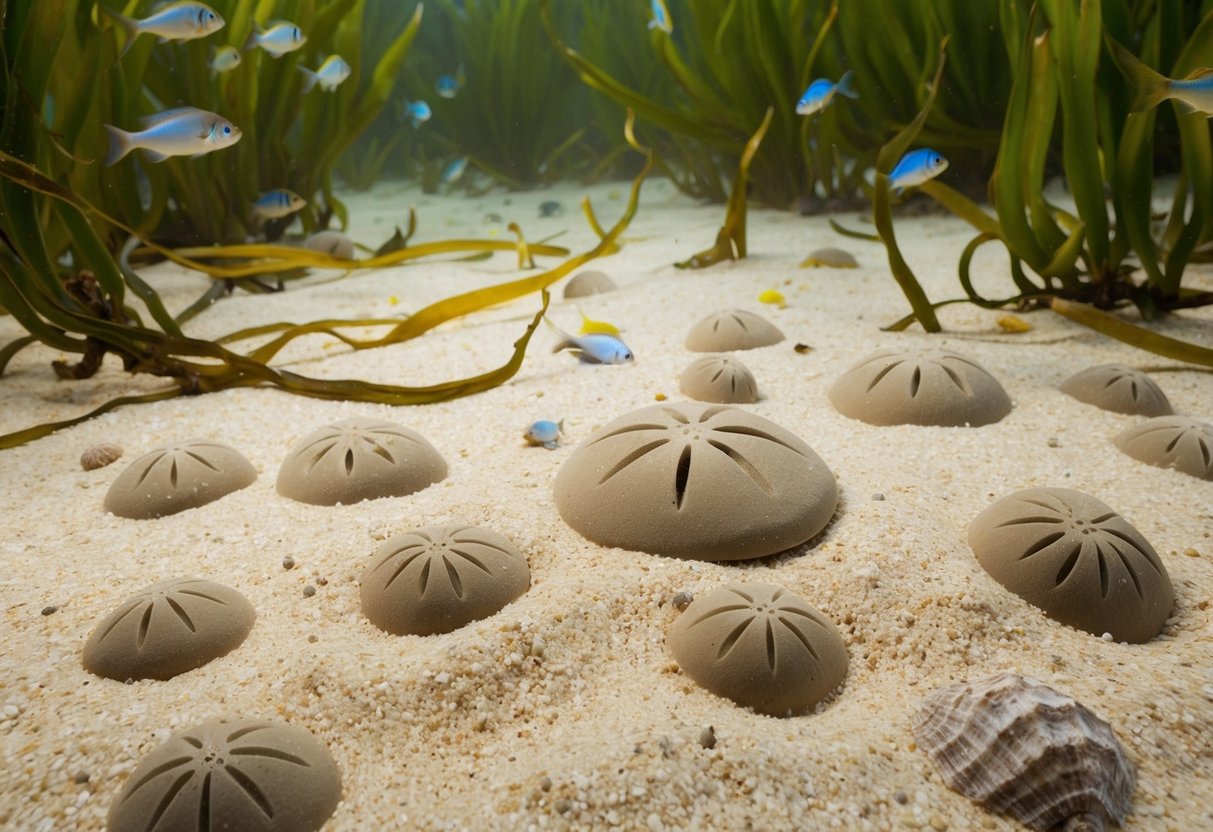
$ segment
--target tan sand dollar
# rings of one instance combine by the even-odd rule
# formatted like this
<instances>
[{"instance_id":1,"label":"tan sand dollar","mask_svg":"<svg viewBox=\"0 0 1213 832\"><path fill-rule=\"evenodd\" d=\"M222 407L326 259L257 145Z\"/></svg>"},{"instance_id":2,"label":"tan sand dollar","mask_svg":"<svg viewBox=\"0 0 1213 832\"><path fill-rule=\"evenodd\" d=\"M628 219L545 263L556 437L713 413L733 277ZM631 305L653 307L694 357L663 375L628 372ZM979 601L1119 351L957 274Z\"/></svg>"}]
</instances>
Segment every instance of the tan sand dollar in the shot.
<instances>
[{"instance_id":1,"label":"tan sand dollar","mask_svg":"<svg viewBox=\"0 0 1213 832\"><path fill-rule=\"evenodd\" d=\"M732 404L757 402L759 398L757 384L752 372L741 362L735 358L727 356L707 356L694 360L680 375L680 388L684 395L699 401Z\"/></svg>"},{"instance_id":2,"label":"tan sand dollar","mask_svg":"<svg viewBox=\"0 0 1213 832\"><path fill-rule=\"evenodd\" d=\"M845 416L876 425L981 426L999 421L1011 411L1011 401L998 381L975 361L950 350L934 349L909 350L883 349L868 356L841 376L830 389L829 396L836 409Z\"/></svg>"},{"instance_id":3,"label":"tan sand dollar","mask_svg":"<svg viewBox=\"0 0 1213 832\"><path fill-rule=\"evenodd\" d=\"M856 259L851 253L841 249L830 247L816 249L812 252L799 264L801 268L858 268L858 263Z\"/></svg>"},{"instance_id":4,"label":"tan sand dollar","mask_svg":"<svg viewBox=\"0 0 1213 832\"><path fill-rule=\"evenodd\" d=\"M1157 635L1170 614L1175 596L1168 573L1151 544L1131 525L1100 500L1079 491L1060 488L1033 488L1016 492L993 503L970 523L968 540L979 562L998 582L1057 621L1099 636L1109 632L1116 641L1143 643Z\"/></svg>"},{"instance_id":5,"label":"tan sand dollar","mask_svg":"<svg viewBox=\"0 0 1213 832\"><path fill-rule=\"evenodd\" d=\"M364 500L411 494L443 479L447 472L447 465L436 449L417 433L394 423L372 418L357 417L340 421L321 428L301 440L287 456L280 469L277 480L277 490L282 495L301 502L316 505L352 504Z\"/></svg>"},{"instance_id":6,"label":"tan sand dollar","mask_svg":"<svg viewBox=\"0 0 1213 832\"><path fill-rule=\"evenodd\" d=\"M253 483L258 476L251 463L237 451L223 444L202 440L191 440L150 452L134 460L113 482L104 499L105 509L118 516L135 519L150 519L168 515L207 504Z\"/></svg>"},{"instance_id":7,"label":"tan sand dollar","mask_svg":"<svg viewBox=\"0 0 1213 832\"><path fill-rule=\"evenodd\" d=\"M693 601L673 624L668 640L670 651L683 671L708 691L765 714L780 716L799 714L821 701L845 679L849 659L841 634L827 617L781 586L754 582L734 582L718 588Z\"/></svg>"},{"instance_id":8,"label":"tan sand dollar","mask_svg":"<svg viewBox=\"0 0 1213 832\"><path fill-rule=\"evenodd\" d=\"M1060 390L1078 400L1105 410L1133 415L1156 416L1171 415L1173 411L1168 399L1155 382L1146 374L1121 365L1113 364L1103 364L1082 370L1070 376L1060 384Z\"/></svg>"},{"instance_id":9,"label":"tan sand dollar","mask_svg":"<svg viewBox=\"0 0 1213 832\"><path fill-rule=\"evenodd\" d=\"M1213 425L1183 416L1163 416L1150 419L1117 435L1113 441L1119 449L1135 459L1159 468L1173 468L1183 473L1205 480L1213 480Z\"/></svg>"},{"instance_id":10,"label":"tan sand dollar","mask_svg":"<svg viewBox=\"0 0 1213 832\"><path fill-rule=\"evenodd\" d=\"M253 626L255 613L251 603L235 589L211 581L199 579L177 579L154 584L125 600L96 627L84 647L82 661L85 669L95 674L120 681L146 679L165 680L203 665L230 652L242 643Z\"/></svg>"},{"instance_id":11,"label":"tan sand dollar","mask_svg":"<svg viewBox=\"0 0 1213 832\"><path fill-rule=\"evenodd\" d=\"M775 344L784 340L784 334L773 324L766 319L754 313L738 309L729 309L716 312L695 324L689 332L685 343L686 349L695 352L726 352L752 349Z\"/></svg>"},{"instance_id":12,"label":"tan sand dollar","mask_svg":"<svg viewBox=\"0 0 1213 832\"><path fill-rule=\"evenodd\" d=\"M572 277L565 286L563 292L564 299L573 299L611 291L617 288L616 283L604 272L597 270L585 270Z\"/></svg>"},{"instance_id":13,"label":"tan sand dollar","mask_svg":"<svg viewBox=\"0 0 1213 832\"><path fill-rule=\"evenodd\" d=\"M707 561L748 559L774 554L805 542L822 530L835 512L838 494L833 475L813 450L795 435L764 418L732 407L694 403L676 403L646 407L621 416L593 434L569 456L555 478L554 489L556 505L565 522L588 539L602 545Z\"/></svg>"},{"instance_id":14,"label":"tan sand dollar","mask_svg":"<svg viewBox=\"0 0 1213 832\"><path fill-rule=\"evenodd\" d=\"M329 750L306 729L284 723L249 718L206 722L176 734L146 755L127 779L123 789L111 807L107 825L109 832L197 832L228 830L244 832L312 832L322 827L341 799L341 776Z\"/></svg>"},{"instance_id":15,"label":"tan sand dollar","mask_svg":"<svg viewBox=\"0 0 1213 832\"><path fill-rule=\"evenodd\" d=\"M510 540L491 530L463 525L424 527L389 539L376 552L360 579L362 610L372 623L391 634L429 635L448 632L495 613L525 592L531 582L527 558Z\"/></svg>"}]
</instances>

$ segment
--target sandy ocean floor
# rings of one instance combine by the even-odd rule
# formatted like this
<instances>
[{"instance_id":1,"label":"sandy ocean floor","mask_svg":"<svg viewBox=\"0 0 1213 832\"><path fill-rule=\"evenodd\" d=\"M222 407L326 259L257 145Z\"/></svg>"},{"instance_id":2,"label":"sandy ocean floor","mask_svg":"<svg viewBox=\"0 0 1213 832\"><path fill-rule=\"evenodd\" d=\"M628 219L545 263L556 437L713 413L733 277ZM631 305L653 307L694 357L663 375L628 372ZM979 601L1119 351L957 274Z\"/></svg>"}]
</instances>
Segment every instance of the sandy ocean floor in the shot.
<instances>
[{"instance_id":1,"label":"sandy ocean floor","mask_svg":"<svg viewBox=\"0 0 1213 832\"><path fill-rule=\"evenodd\" d=\"M342 773L343 799L325 829L1017 829L948 789L911 736L908 717L930 688L1007 669L1033 676L1075 697L1112 724L1138 769L1132 830L1213 830L1213 483L1130 460L1109 439L1140 419L1103 411L1059 393L1057 383L1082 367L1115 361L1151 371L1178 412L1213 421L1213 377L1105 339L1046 311L1029 315L1031 333L1004 334L994 312L960 304L941 310L946 335L879 330L908 311L879 245L837 237L824 218L751 210L749 259L694 273L671 264L711 244L724 209L692 203L664 181L649 181L622 251L597 263L621 288L580 302L586 314L621 326L636 363L597 368L551 352L552 333L539 330L521 372L504 386L471 398L410 409L312 400L254 388L124 409L0 455L0 827L15 830L96 830L137 762L173 732L216 717L269 717L305 727L329 747ZM551 480L579 442L607 421L665 396L678 401L686 332L700 317L729 306L763 313L788 335L784 343L738 355L757 377L762 400L746 408L802 436L835 472L842 497L833 522L810 545L752 563L698 563L593 545L563 523L553 503ZM1175 608L1161 635L1146 645L1115 644L1054 622L988 577L966 544L966 525L993 500L1028 486L1063 486L1091 493L1120 512L1153 543L1175 584ZM756 715L705 691L678 670L664 643L680 590L700 595L733 578L781 583L836 621L851 658L844 685L812 714L786 720ZM485 526L508 536L530 559L532 588L498 614L446 635L393 637L375 628L360 613L358 577L383 539L416 527L452 521ZM93 627L126 597L158 579L203 576L238 589L256 606L256 626L235 652L168 681L117 682L84 672L80 653ZM839 415L826 396L833 380L877 347L927 345L966 352L999 378L1015 403L1010 416L984 428L874 427ZM446 480L411 496L319 509L277 496L274 477L289 448L315 428L356 414L393 420L424 435L450 464ZM188 328L208 337L260 322L405 314L443 296L517 276L513 253L475 263L434 262L291 286L285 294L227 297ZM539 305L529 297L386 349L353 353L323 336L300 341L280 357L295 373L424 385L497 367ZM509 234L490 214L520 222L532 242L563 230L556 243L584 252L596 242L576 206L583 187L446 199L387 183L350 201L355 239L377 246L416 204L420 240ZM240 449L260 473L254 485L203 507L149 522L114 517L101 508L107 488L128 463L144 452L189 437L214 439ZM128 379L113 359L90 381L56 381L50 349L28 349L0 381L0 433L79 414L116 394L157 388L156 379ZM933 300L959 295L954 265L972 230L957 220L933 217L897 221L906 254ZM205 288L205 279L160 266L148 276L177 310ZM809 250L832 244L855 252L859 270L798 270ZM1009 293L1005 256L987 245L979 255L980 286L993 296ZM1168 334L1213 345L1213 309L1174 316ZM566 436L556 451L524 445L523 428L541 418L564 421ZM99 441L120 444L127 455L109 468L83 472L79 454ZM622 212L626 183L588 188L604 224ZM555 293L549 317L568 330L579 326L578 308ZM783 310L756 301L768 287L787 296ZM565 214L539 220L538 203L556 198ZM1193 268L1192 286L1213 286L1210 267ZM19 334L12 319L0 317L0 343ZM719 741L709 750L698 739L709 724Z\"/></svg>"}]
</instances>

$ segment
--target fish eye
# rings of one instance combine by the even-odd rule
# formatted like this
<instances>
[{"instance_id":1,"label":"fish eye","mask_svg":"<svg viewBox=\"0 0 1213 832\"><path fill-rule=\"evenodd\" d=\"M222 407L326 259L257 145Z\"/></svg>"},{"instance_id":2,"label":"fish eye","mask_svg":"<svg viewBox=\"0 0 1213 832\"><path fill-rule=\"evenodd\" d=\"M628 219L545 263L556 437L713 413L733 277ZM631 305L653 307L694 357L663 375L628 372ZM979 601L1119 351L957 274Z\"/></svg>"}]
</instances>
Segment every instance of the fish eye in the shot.
<instances>
[{"instance_id":1,"label":"fish eye","mask_svg":"<svg viewBox=\"0 0 1213 832\"><path fill-rule=\"evenodd\" d=\"M223 131L225 135L230 135L232 131L230 126L224 126Z\"/></svg>"}]
</instances>

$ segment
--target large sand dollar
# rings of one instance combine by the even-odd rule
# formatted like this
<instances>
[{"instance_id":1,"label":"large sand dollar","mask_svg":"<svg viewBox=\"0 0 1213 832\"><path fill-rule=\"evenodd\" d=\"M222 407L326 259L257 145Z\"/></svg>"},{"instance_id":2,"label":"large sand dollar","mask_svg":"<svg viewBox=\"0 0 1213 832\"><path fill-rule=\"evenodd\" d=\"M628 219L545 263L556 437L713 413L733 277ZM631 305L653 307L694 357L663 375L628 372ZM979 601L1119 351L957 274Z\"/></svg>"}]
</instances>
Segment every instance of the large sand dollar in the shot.
<instances>
[{"instance_id":1,"label":"large sand dollar","mask_svg":"<svg viewBox=\"0 0 1213 832\"><path fill-rule=\"evenodd\" d=\"M993 503L974 519L969 528L969 542L979 562L998 582L1056 620L1099 636L1108 632L1118 641L1144 643L1157 635L1171 612L1174 596L1169 574L1151 545L1133 526L1100 500L1076 490L1059 488L1031 488L1014 493Z\"/></svg>"},{"instance_id":2,"label":"large sand dollar","mask_svg":"<svg viewBox=\"0 0 1213 832\"><path fill-rule=\"evenodd\" d=\"M715 355L697 358L680 375L680 388L684 395L699 401L732 404L757 402L759 397L757 383L751 371L739 360L730 356Z\"/></svg>"},{"instance_id":3,"label":"large sand dollar","mask_svg":"<svg viewBox=\"0 0 1213 832\"><path fill-rule=\"evenodd\" d=\"M1004 389L992 375L972 359L949 350L935 349L908 350L882 349L868 356L841 376L830 389L829 398L839 412L848 417L876 425L981 426L999 421L1010 412L1012 404Z\"/></svg>"},{"instance_id":4,"label":"large sand dollar","mask_svg":"<svg viewBox=\"0 0 1213 832\"><path fill-rule=\"evenodd\" d=\"M1109 411L1134 415L1155 416L1171 415L1173 411L1168 399L1156 383L1145 373L1117 364L1105 364L1087 368L1068 377L1059 386L1061 391L1078 400Z\"/></svg>"},{"instance_id":5,"label":"large sand dollar","mask_svg":"<svg viewBox=\"0 0 1213 832\"><path fill-rule=\"evenodd\" d=\"M832 473L812 449L795 435L764 418L730 407L682 403L645 407L618 418L589 437L565 462L554 481L555 501L563 519L586 538L603 545L700 560L720 561L756 558L782 551L808 540L824 528L835 511L838 494Z\"/></svg>"},{"instance_id":6,"label":"large sand dollar","mask_svg":"<svg viewBox=\"0 0 1213 832\"><path fill-rule=\"evenodd\" d=\"M1120 450L1132 457L1155 467L1170 468L1204 480L1213 480L1213 425L1183 416L1158 416L1117 434L1113 441Z\"/></svg>"},{"instance_id":7,"label":"large sand dollar","mask_svg":"<svg viewBox=\"0 0 1213 832\"><path fill-rule=\"evenodd\" d=\"M752 349L771 345L781 342L785 336L776 326L763 317L748 311L737 309L728 309L716 312L696 323L688 333L685 344L688 350L696 352L725 352Z\"/></svg>"},{"instance_id":8,"label":"large sand dollar","mask_svg":"<svg viewBox=\"0 0 1213 832\"><path fill-rule=\"evenodd\" d=\"M447 465L437 450L419 434L399 425L378 419L358 417L339 421L321 428L301 440L289 454L279 470L276 487L280 494L304 503L319 505L351 504L370 499L411 494L443 479L447 472Z\"/></svg>"},{"instance_id":9,"label":"large sand dollar","mask_svg":"<svg viewBox=\"0 0 1213 832\"><path fill-rule=\"evenodd\" d=\"M223 444L202 440L191 440L152 451L136 459L113 482L104 499L104 508L117 516L135 519L153 519L204 505L253 483L257 475L251 463L237 451Z\"/></svg>"}]
</instances>

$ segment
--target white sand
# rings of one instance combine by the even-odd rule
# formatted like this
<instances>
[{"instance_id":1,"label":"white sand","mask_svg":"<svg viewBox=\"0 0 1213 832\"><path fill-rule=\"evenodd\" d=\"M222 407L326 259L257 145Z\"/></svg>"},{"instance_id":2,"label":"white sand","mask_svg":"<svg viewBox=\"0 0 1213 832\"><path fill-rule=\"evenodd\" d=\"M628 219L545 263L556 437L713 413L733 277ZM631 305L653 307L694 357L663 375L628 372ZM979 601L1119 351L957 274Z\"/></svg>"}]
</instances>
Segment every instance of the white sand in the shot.
<instances>
[{"instance_id":1,"label":"white sand","mask_svg":"<svg viewBox=\"0 0 1213 832\"><path fill-rule=\"evenodd\" d=\"M711 244L724 209L693 204L661 181L650 181L622 252L598 262L622 287L581 303L588 315L619 324L639 359L632 366L590 367L548 352L551 333L538 332L522 371L507 385L472 398L412 409L326 402L249 389L128 408L0 455L0 750L0 827L17 830L99 829L124 780L144 755L176 730L218 717L274 717L305 727L329 746L342 772L344 797L326 830L593 828L805 829L1018 828L949 790L913 742L907 720L920 697L935 686L1013 668L1074 696L1112 724L1139 769L1132 829L1213 829L1213 483L1137 463L1116 450L1109 438L1139 420L1095 409L1057 392L1057 383L1081 367L1115 361L1153 370L1177 411L1213 421L1213 377L1125 347L1045 312L1030 315L1032 333L1004 335L993 313L963 304L942 309L946 335L879 331L908 311L878 245L838 238L823 219L754 210L750 217L750 259L700 272L680 272L671 263ZM748 564L695 563L593 545L563 524L553 505L550 481L581 439L612 418L666 395L678 400L678 374L693 358L681 344L692 322L732 305L764 313L789 336L784 344L742 354L765 398L749 408L802 436L835 471L843 495L836 517L814 547ZM965 541L966 525L991 500L1028 486L1067 486L1093 494L1124 514L1156 547L1175 584L1175 613L1160 636L1146 645L1118 645L1057 624L1001 587L980 568ZM704 691L679 671L663 645L678 590L702 593L735 577L781 583L837 621L850 653L850 671L839 693L811 715L788 720L756 716ZM499 614L442 637L391 637L360 614L357 577L380 540L411 528L450 520L485 525L510 537L529 556L533 587ZM86 674L79 658L88 633L123 599L154 580L201 576L235 587L253 602L259 618L246 642L231 654L175 679L124 684ZM828 386L852 363L879 346L947 346L975 357L1004 383L1016 406L1001 423L978 429L872 427L840 416L827 401ZM289 447L317 426L354 414L393 419L427 436L451 465L447 480L416 495L333 508L312 508L277 496L274 476ZM515 276L513 254L482 263L429 262L263 296L227 297L189 327L211 337L257 322L397 314L450 294ZM531 297L390 348L353 354L321 337L304 340L283 355L296 373L425 385L499 365L538 304ZM415 202L421 222L419 241L486 234L488 212L519 221L532 241L567 229L556 242L582 252L596 241L576 209L581 187L474 199L428 197L394 184L351 200L356 239L377 245ZM220 440L244 452L261 474L252 486L204 507L154 521L118 519L101 509L106 487L142 451L194 436ZM81 413L111 396L161 386L157 379L126 377L112 357L94 380L58 382L48 367L54 351L30 348L0 381L0 433ZM933 299L957 296L955 263L972 231L958 220L930 218L897 222L906 253ZM160 267L150 276L176 310L201 293L205 280ZM566 443L555 452L523 445L521 430L537 418L565 419ZM824 244L851 249L860 270L797 270L799 259ZM1011 293L1003 255L988 245L978 257L982 287L993 296ZM1173 316L1167 333L1211 345L1213 309ZM124 446L127 456L109 468L84 473L78 455L102 440ZM588 188L604 224L619 216L626 184ZM550 317L569 330L579 325L575 307L555 297ZM567 207L562 217L536 220L538 203L555 197ZM788 308L763 307L755 299L767 287L784 292ZM11 319L0 317L0 344L19 333ZM1208 267L1192 268L1192 286L1211 286ZM711 724L719 742L708 751L697 740Z\"/></svg>"}]
</instances>

